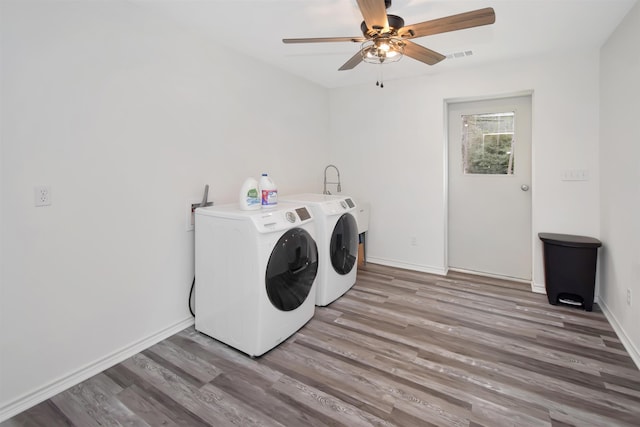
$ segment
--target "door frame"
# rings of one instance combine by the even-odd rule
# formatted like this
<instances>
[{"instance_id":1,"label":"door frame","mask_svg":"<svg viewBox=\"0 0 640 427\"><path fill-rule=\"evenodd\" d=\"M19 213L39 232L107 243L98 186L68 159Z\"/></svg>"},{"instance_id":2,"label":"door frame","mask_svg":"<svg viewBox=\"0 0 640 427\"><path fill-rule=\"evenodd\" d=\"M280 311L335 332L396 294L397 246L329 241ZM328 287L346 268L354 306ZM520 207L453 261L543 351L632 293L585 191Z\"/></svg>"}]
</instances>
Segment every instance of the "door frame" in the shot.
<instances>
[{"instance_id":1,"label":"door frame","mask_svg":"<svg viewBox=\"0 0 640 427\"><path fill-rule=\"evenodd\" d=\"M509 278L509 280L530 284L532 291L540 293L540 290L534 288L533 277L536 241L533 230L535 230L535 192L536 188L535 181L535 168L534 119L534 113L535 99L533 90L525 90L521 91L481 96L443 98L443 148L444 176L443 176L444 188L444 270L447 275L450 269L449 258L449 192L450 188L449 177L449 109L450 105L464 102L487 101L498 99L531 96L531 198L531 238L530 242L531 246L531 260L530 258L532 277L528 280L521 280L513 278ZM483 274L488 277L494 277L500 279L506 278L485 273Z\"/></svg>"}]
</instances>

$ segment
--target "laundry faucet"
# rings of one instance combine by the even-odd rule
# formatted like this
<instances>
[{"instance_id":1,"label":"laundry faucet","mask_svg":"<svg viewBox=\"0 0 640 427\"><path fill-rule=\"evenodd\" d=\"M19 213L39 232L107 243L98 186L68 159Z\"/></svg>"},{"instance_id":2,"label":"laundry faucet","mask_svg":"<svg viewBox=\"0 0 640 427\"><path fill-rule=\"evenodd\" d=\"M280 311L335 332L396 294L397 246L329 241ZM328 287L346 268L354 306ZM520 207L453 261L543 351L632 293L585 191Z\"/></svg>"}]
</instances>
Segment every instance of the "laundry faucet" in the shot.
<instances>
[{"instance_id":1,"label":"laundry faucet","mask_svg":"<svg viewBox=\"0 0 640 427\"><path fill-rule=\"evenodd\" d=\"M331 164L327 166L326 165L324 172L324 183L323 194L325 194L330 195L331 193L327 189L327 184L337 184L336 192L341 192L340 173L338 169L335 165ZM337 182L331 182L327 181L327 171L330 167L336 170L337 176Z\"/></svg>"}]
</instances>

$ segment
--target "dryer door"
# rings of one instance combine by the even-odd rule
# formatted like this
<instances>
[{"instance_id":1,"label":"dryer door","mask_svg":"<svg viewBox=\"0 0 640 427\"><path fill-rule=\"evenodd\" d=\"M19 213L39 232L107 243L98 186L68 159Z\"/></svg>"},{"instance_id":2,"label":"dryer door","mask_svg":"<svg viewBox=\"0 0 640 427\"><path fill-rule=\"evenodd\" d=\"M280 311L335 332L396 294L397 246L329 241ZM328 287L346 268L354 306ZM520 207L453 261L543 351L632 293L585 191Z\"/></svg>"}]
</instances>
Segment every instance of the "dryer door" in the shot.
<instances>
[{"instance_id":1,"label":"dryer door","mask_svg":"<svg viewBox=\"0 0 640 427\"><path fill-rule=\"evenodd\" d=\"M331 236L330 249L330 257L332 265L336 272L342 275L348 274L353 268L357 260L358 244L358 237L357 224L353 215L346 213L338 220Z\"/></svg>"},{"instance_id":2,"label":"dryer door","mask_svg":"<svg viewBox=\"0 0 640 427\"><path fill-rule=\"evenodd\" d=\"M303 304L309 294L316 276L318 267L318 255L316 243L308 232L298 227L285 232L275 246L267 264L265 281L267 294L272 304L281 311L291 311Z\"/></svg>"}]
</instances>

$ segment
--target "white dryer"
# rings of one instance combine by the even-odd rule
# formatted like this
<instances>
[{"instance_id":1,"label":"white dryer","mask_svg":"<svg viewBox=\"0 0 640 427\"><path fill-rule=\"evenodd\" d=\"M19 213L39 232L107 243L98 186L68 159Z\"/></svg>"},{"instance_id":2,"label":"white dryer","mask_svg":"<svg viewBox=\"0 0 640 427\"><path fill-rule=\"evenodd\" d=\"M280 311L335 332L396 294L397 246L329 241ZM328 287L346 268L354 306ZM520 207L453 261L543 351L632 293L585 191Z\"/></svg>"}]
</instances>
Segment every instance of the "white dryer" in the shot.
<instances>
[{"instance_id":1,"label":"white dryer","mask_svg":"<svg viewBox=\"0 0 640 427\"><path fill-rule=\"evenodd\" d=\"M195 209L195 329L252 356L259 356L276 346L294 333L313 317L315 306L315 284L318 266L318 256L312 212L305 205L280 203L273 208L254 211L240 211L238 204L213 206Z\"/></svg>"},{"instance_id":2,"label":"white dryer","mask_svg":"<svg viewBox=\"0 0 640 427\"><path fill-rule=\"evenodd\" d=\"M358 243L358 226L355 218L356 212L356 205L352 198L346 196L307 193L288 196L280 196L280 200L308 205L313 213L316 227L319 258L319 264L316 293L316 306L326 306L341 296L355 284L357 269Z\"/></svg>"}]
</instances>

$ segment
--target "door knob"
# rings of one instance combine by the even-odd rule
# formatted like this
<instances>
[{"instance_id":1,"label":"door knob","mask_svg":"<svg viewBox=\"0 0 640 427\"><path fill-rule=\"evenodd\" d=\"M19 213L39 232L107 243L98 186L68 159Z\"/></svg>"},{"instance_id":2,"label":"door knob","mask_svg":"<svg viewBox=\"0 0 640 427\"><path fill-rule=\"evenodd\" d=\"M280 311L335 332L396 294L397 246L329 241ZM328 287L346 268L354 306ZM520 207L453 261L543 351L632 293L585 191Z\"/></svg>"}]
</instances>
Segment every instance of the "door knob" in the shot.
<instances>
[{"instance_id":1,"label":"door knob","mask_svg":"<svg viewBox=\"0 0 640 427\"><path fill-rule=\"evenodd\" d=\"M525 184L522 184L520 188L521 188L522 191L527 191L529 190L529 186Z\"/></svg>"}]
</instances>

